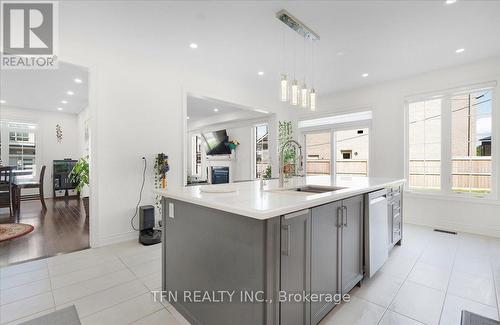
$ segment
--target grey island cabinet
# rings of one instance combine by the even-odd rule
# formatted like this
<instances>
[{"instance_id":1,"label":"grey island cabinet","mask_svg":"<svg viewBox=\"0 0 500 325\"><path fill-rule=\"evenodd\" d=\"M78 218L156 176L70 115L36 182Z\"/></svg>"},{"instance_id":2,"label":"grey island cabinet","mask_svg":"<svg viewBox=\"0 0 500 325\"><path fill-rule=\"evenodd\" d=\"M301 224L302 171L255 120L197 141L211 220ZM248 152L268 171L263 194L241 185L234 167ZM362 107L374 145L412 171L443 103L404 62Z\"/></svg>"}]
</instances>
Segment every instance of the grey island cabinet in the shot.
<instances>
[{"instance_id":1,"label":"grey island cabinet","mask_svg":"<svg viewBox=\"0 0 500 325\"><path fill-rule=\"evenodd\" d=\"M272 185L266 190L260 190L257 182L239 183L235 193L204 193L191 187L187 190L158 192L163 198L162 288L164 296L191 324L221 325L230 324L303 325L318 324L325 315L334 308L341 295L347 293L363 279L365 247L364 230L367 193L400 185L404 180L388 180L376 182L372 180L370 185L349 187L336 193L290 193L286 191L273 191ZM395 218L391 215L391 230L394 226L394 220L401 220L401 210L394 209L399 215ZM389 213L387 223L383 230L389 229Z\"/></svg>"}]
</instances>

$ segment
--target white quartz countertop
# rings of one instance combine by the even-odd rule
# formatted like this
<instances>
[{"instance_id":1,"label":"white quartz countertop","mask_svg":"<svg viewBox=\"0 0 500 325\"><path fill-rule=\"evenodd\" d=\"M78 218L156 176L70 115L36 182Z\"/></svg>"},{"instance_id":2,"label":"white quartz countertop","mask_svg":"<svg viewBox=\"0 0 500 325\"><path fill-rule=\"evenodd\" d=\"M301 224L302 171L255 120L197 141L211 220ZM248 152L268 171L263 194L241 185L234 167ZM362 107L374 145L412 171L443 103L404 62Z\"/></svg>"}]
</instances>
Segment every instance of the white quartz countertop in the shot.
<instances>
[{"instance_id":1,"label":"white quartz countertop","mask_svg":"<svg viewBox=\"0 0 500 325\"><path fill-rule=\"evenodd\" d=\"M227 184L190 186L191 187L170 188L163 190L156 190L154 193L170 198L249 217L262 220L316 206L349 197L404 183L404 179L375 178L371 177L355 177L337 176L336 180L328 176L308 176L289 179L285 184L285 189L278 188L278 180L267 180L263 190L260 190L260 180ZM332 192L318 193L297 192L286 190L303 186L311 185L345 187L346 188ZM226 188L236 191L224 193L208 193L200 190L201 187L213 187Z\"/></svg>"}]
</instances>

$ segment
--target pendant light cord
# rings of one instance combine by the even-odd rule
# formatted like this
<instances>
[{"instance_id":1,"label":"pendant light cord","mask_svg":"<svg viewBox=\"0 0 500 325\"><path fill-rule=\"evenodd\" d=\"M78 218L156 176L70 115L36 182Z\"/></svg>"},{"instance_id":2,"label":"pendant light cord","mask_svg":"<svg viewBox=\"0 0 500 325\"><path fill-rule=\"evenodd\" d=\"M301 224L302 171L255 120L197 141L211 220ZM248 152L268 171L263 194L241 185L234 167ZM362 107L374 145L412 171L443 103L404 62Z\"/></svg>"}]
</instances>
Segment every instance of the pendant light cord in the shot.
<instances>
[{"instance_id":1,"label":"pendant light cord","mask_svg":"<svg viewBox=\"0 0 500 325\"><path fill-rule=\"evenodd\" d=\"M307 66L306 49L306 38L304 37L303 45L303 49L304 65L304 82L303 80L304 86L306 83Z\"/></svg>"},{"instance_id":2,"label":"pendant light cord","mask_svg":"<svg viewBox=\"0 0 500 325\"><path fill-rule=\"evenodd\" d=\"M311 40L311 87L314 88L314 42L315 41Z\"/></svg>"},{"instance_id":3,"label":"pendant light cord","mask_svg":"<svg viewBox=\"0 0 500 325\"><path fill-rule=\"evenodd\" d=\"M286 40L285 29L283 26L282 41L282 52L283 56L282 57L282 73L286 73L286 61L285 63L286 57Z\"/></svg>"}]
</instances>

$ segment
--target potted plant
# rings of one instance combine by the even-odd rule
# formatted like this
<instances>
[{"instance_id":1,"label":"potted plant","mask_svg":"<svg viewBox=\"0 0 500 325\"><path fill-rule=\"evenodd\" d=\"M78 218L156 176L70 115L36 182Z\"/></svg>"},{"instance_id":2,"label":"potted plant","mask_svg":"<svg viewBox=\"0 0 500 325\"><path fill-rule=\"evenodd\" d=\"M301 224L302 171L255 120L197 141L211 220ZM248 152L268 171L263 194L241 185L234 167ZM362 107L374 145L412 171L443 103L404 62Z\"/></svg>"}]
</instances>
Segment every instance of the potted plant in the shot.
<instances>
[{"instance_id":1,"label":"potted plant","mask_svg":"<svg viewBox=\"0 0 500 325\"><path fill-rule=\"evenodd\" d=\"M155 180L161 182L161 188L165 189L167 185L166 182L166 175L167 173L170 169L168 158L168 156L163 153L159 153L156 158L155 161Z\"/></svg>"},{"instance_id":2,"label":"potted plant","mask_svg":"<svg viewBox=\"0 0 500 325\"><path fill-rule=\"evenodd\" d=\"M69 176L71 181L76 184L76 190L81 196L83 191L89 184L89 167L88 156L79 159L71 171ZM83 195L82 199L84 206L85 211L87 218L89 215L89 195Z\"/></svg>"},{"instance_id":3,"label":"potted plant","mask_svg":"<svg viewBox=\"0 0 500 325\"><path fill-rule=\"evenodd\" d=\"M228 142L228 147L229 145L230 150L235 150L240 143L236 140L232 140Z\"/></svg>"}]
</instances>

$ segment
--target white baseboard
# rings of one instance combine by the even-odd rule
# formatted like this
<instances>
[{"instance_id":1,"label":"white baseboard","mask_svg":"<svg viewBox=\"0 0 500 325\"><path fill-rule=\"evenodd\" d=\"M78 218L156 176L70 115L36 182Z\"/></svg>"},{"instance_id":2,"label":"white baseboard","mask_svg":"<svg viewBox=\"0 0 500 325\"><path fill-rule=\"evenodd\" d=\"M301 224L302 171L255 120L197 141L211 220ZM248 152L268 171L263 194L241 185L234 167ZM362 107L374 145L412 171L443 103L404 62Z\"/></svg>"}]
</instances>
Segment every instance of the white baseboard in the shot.
<instances>
[{"instance_id":1,"label":"white baseboard","mask_svg":"<svg viewBox=\"0 0 500 325\"><path fill-rule=\"evenodd\" d=\"M464 224L445 222L427 222L420 220L405 219L405 223L415 225L428 227L434 229L439 229L458 232L465 233L480 235L491 237L500 238L500 230L493 228L485 226L468 224Z\"/></svg>"},{"instance_id":2,"label":"white baseboard","mask_svg":"<svg viewBox=\"0 0 500 325\"><path fill-rule=\"evenodd\" d=\"M133 239L137 240L139 235L138 231L130 231L124 233L116 234L109 236L99 238L99 246L105 246L109 245L126 241L133 240Z\"/></svg>"}]
</instances>

